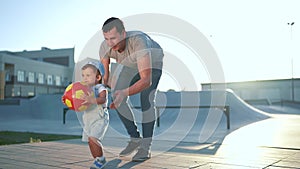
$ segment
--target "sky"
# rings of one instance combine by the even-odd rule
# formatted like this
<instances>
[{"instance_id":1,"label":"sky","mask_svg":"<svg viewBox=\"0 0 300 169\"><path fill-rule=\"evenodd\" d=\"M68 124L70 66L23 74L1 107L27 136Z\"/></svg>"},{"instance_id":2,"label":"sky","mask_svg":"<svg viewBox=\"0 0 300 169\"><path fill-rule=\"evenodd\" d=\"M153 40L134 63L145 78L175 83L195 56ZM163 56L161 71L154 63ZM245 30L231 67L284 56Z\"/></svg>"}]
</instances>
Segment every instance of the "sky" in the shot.
<instances>
[{"instance_id":1,"label":"sky","mask_svg":"<svg viewBox=\"0 0 300 169\"><path fill-rule=\"evenodd\" d=\"M296 78L300 78L300 48L296 46L300 43L300 1L296 0L198 0L183 1L165 0L140 1L136 0L122 1L118 0L114 1L84 0L0 0L0 20L1 24L0 31L0 51L6 50L10 51L39 50L43 47L54 49L75 47L75 62L79 60L81 52L91 38L95 36L106 19L112 16L123 18L145 13L153 13L169 15L185 21L198 29L207 39L217 54L224 74L225 82L231 82ZM165 36L153 35L153 39L159 42L166 52L176 55L193 73L196 86L186 82L182 83L171 74L165 71L159 86L160 90L174 89L179 90L201 90L201 83L208 83L212 82L209 74L202 62L198 60L192 50L179 41ZM172 64L170 57L167 64ZM292 26L287 24L294 22Z\"/></svg>"}]
</instances>

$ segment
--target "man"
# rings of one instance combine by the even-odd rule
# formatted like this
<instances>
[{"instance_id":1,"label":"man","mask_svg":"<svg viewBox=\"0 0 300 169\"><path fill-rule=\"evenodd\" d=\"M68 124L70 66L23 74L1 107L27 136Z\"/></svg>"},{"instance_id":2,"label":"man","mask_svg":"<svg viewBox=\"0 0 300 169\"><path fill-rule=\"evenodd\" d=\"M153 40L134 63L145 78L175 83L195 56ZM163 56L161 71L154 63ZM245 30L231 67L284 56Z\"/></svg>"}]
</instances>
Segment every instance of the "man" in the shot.
<instances>
[{"instance_id":1,"label":"man","mask_svg":"<svg viewBox=\"0 0 300 169\"><path fill-rule=\"evenodd\" d=\"M106 20L103 25L102 29L105 40L100 47L99 55L105 69L104 84L111 86L113 95L113 102L110 106L110 108L115 108L130 137L130 141L126 148L120 153L120 157L128 155L137 149L137 153L133 156L132 161L143 161L151 157L150 151L155 121L155 111L154 103L157 87L162 73L163 59L163 51L159 44L153 40L145 33L138 31L126 31L123 22L118 18L113 17ZM128 96L140 93L141 110L143 114L142 129L142 138L139 132L131 109L127 102ZM109 79L109 67L111 58L116 60L119 65L117 69L111 79Z\"/></svg>"}]
</instances>

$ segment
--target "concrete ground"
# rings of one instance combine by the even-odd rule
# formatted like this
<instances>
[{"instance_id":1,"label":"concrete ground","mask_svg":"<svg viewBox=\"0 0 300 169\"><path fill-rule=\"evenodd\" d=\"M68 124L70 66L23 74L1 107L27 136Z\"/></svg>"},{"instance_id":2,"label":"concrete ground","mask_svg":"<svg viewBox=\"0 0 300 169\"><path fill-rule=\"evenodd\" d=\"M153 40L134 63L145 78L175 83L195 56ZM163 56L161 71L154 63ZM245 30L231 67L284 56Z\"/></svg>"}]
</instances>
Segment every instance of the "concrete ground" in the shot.
<instances>
[{"instance_id":1,"label":"concrete ground","mask_svg":"<svg viewBox=\"0 0 300 169\"><path fill-rule=\"evenodd\" d=\"M222 144L200 144L188 142L182 142L167 152L162 152L158 149L152 150L152 158L144 162L131 162L129 157L120 159L117 155L124 146L124 140L119 138L111 138L107 137L105 143L105 154L108 162L105 168L121 168L125 169L134 168L146 169L149 168L164 168L177 169L186 168L209 169L245 169L266 168L270 169L289 168L299 168L300 164L300 153L299 149L274 147L259 146L240 144L236 145L228 143ZM75 169L83 169L88 168L92 161L87 145L78 140L70 140L66 141L62 141L48 142L2 146L0 148L0 168L7 169L12 169L19 168L30 169L34 168L41 169L62 169L66 168ZM157 141L153 144L158 144L163 147L168 145L171 141Z\"/></svg>"}]
</instances>

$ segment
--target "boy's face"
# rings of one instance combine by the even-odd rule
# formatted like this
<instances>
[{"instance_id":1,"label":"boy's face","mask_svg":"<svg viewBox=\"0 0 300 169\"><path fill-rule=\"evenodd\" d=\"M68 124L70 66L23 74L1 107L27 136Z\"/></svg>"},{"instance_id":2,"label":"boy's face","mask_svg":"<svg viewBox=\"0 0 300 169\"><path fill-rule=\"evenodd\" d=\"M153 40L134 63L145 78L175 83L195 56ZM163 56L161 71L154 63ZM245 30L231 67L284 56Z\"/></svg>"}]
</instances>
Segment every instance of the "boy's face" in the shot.
<instances>
[{"instance_id":1,"label":"boy's face","mask_svg":"<svg viewBox=\"0 0 300 169\"><path fill-rule=\"evenodd\" d=\"M89 85L90 86L92 86L96 84L98 80L99 76L97 79L97 72L92 69L93 68L87 67L86 69L82 70L82 81Z\"/></svg>"}]
</instances>

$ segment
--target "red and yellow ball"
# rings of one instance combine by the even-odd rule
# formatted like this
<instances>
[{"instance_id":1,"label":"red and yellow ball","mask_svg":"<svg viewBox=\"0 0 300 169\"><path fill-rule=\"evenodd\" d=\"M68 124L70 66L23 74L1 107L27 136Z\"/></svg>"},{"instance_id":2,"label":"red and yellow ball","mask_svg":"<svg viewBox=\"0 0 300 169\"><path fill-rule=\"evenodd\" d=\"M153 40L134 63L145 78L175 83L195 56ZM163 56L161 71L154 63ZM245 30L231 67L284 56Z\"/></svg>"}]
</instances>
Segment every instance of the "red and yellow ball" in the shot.
<instances>
[{"instance_id":1,"label":"red and yellow ball","mask_svg":"<svg viewBox=\"0 0 300 169\"><path fill-rule=\"evenodd\" d=\"M86 101L82 98L89 93L93 93L90 87L83 82L75 82L67 86L64 93L63 98L65 104L69 109L74 110L78 112L81 112L86 110L89 108L90 104L83 104L83 102Z\"/></svg>"}]
</instances>

